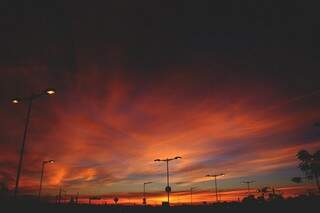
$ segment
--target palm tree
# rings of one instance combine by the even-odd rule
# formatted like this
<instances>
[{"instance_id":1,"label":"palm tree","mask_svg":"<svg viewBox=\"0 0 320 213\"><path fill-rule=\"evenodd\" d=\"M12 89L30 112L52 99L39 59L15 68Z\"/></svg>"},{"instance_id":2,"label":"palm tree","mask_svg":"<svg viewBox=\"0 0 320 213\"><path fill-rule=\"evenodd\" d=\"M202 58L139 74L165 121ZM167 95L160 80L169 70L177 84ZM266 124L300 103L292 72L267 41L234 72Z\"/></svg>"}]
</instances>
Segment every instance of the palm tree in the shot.
<instances>
[{"instance_id":1,"label":"palm tree","mask_svg":"<svg viewBox=\"0 0 320 213\"><path fill-rule=\"evenodd\" d=\"M265 193L269 192L270 187L269 187L265 186L267 187L258 188L257 191L259 193L261 193L261 198L264 199L265 195Z\"/></svg>"},{"instance_id":2,"label":"palm tree","mask_svg":"<svg viewBox=\"0 0 320 213\"><path fill-rule=\"evenodd\" d=\"M302 178L300 177L294 177L290 180L293 182L298 184L302 183Z\"/></svg>"},{"instance_id":3,"label":"palm tree","mask_svg":"<svg viewBox=\"0 0 320 213\"><path fill-rule=\"evenodd\" d=\"M296 156L301 161L298 167L304 172L307 177L310 177L310 179L315 179L318 190L320 193L320 185L319 181L320 171L320 150L316 151L314 154L310 154L309 152L305 150L302 150L298 152Z\"/></svg>"}]
</instances>

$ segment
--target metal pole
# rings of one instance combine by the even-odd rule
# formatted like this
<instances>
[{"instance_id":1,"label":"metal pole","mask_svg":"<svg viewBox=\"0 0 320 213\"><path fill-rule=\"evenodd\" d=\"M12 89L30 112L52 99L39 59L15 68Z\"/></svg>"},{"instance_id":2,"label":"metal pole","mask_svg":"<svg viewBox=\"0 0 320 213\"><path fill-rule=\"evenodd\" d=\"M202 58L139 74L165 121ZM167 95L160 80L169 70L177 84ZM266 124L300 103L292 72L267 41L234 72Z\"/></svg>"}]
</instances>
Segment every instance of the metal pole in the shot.
<instances>
[{"instance_id":1,"label":"metal pole","mask_svg":"<svg viewBox=\"0 0 320 213\"><path fill-rule=\"evenodd\" d=\"M22 144L21 148L20 153L19 163L17 173L15 187L14 194L14 198L16 198L18 193L19 184L20 176L22 165L24 152L26 139L28 127L29 125L30 116L31 112L32 104L33 99L31 97L29 100L27 115L25 126L23 138Z\"/></svg>"},{"instance_id":2,"label":"metal pole","mask_svg":"<svg viewBox=\"0 0 320 213\"><path fill-rule=\"evenodd\" d=\"M58 204L61 204L61 198L62 194L61 196L62 190L62 188L60 186L59 193Z\"/></svg>"},{"instance_id":3,"label":"metal pole","mask_svg":"<svg viewBox=\"0 0 320 213\"><path fill-rule=\"evenodd\" d=\"M214 176L215 182L215 188L216 198L216 202L218 202L218 193L217 186L217 182L216 177L218 176Z\"/></svg>"},{"instance_id":4,"label":"metal pole","mask_svg":"<svg viewBox=\"0 0 320 213\"><path fill-rule=\"evenodd\" d=\"M250 195L250 182L247 182L248 195Z\"/></svg>"},{"instance_id":5,"label":"metal pole","mask_svg":"<svg viewBox=\"0 0 320 213\"><path fill-rule=\"evenodd\" d=\"M168 166L169 162L169 159L166 160L167 166L167 185L169 188L169 164ZM169 199L170 193L168 189L167 193L168 201L168 206L169 204Z\"/></svg>"},{"instance_id":6,"label":"metal pole","mask_svg":"<svg viewBox=\"0 0 320 213\"><path fill-rule=\"evenodd\" d=\"M191 194L190 200L192 206L192 187L190 190L190 196Z\"/></svg>"},{"instance_id":7,"label":"metal pole","mask_svg":"<svg viewBox=\"0 0 320 213\"><path fill-rule=\"evenodd\" d=\"M79 196L79 192L77 192L76 200L76 204L80 203L78 202Z\"/></svg>"},{"instance_id":8,"label":"metal pole","mask_svg":"<svg viewBox=\"0 0 320 213\"><path fill-rule=\"evenodd\" d=\"M40 199L41 196L42 184L43 177L44 171L45 162L43 160L42 165L41 173L40 184L38 198Z\"/></svg>"},{"instance_id":9,"label":"metal pole","mask_svg":"<svg viewBox=\"0 0 320 213\"><path fill-rule=\"evenodd\" d=\"M145 185L147 184L144 183L143 196L145 199Z\"/></svg>"}]
</instances>

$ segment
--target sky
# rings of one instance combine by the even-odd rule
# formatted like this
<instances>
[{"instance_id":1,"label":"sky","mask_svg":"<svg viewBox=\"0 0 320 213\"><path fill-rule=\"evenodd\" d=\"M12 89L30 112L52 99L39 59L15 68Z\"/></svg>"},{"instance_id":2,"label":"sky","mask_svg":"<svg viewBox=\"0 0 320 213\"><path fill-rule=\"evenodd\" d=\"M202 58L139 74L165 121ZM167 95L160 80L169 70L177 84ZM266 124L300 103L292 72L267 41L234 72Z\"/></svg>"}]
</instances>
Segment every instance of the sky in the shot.
<instances>
[{"instance_id":1,"label":"sky","mask_svg":"<svg viewBox=\"0 0 320 213\"><path fill-rule=\"evenodd\" d=\"M43 195L57 195L60 186L70 194L79 193L86 196L98 195L109 197L117 196L139 200L144 182L152 181L147 190L155 203L165 199L166 171L165 163L153 161L181 155L182 159L170 161L170 179L175 202L189 202L189 187L197 187L195 198L198 202L215 200L212 191L213 181L204 176L208 174L225 173L218 181L223 200L231 200L245 195L246 187L241 181L256 180L252 185L253 190L265 186L275 187L290 195L311 189L314 183L310 182L298 186L290 181L292 177L303 175L297 167L296 153L303 148L312 152L320 149L320 129L313 126L320 118L319 54L316 50L315 24L317 19L315 8L302 2L283 3L276 1L229 3L174 1L111 1L105 2L57 1L50 3L39 1L1 1L4 15L1 19L0 82L0 180L7 183L12 190L14 185L27 108L27 103L14 105L9 101L15 97L26 97L49 88L56 88L56 94L34 100L28 132L20 186L23 194L37 194L42 161L52 159L56 162L45 167Z\"/></svg>"}]
</instances>

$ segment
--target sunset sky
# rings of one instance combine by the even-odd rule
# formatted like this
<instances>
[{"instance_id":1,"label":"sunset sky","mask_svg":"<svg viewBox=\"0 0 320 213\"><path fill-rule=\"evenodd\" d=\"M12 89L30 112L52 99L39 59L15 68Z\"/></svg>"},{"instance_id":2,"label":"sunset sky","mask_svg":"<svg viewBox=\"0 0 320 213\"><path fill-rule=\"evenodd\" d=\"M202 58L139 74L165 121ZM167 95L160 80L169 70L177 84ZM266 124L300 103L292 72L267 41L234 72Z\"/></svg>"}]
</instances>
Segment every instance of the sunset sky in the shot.
<instances>
[{"instance_id":1,"label":"sunset sky","mask_svg":"<svg viewBox=\"0 0 320 213\"><path fill-rule=\"evenodd\" d=\"M153 1L106 3L100 2L83 4L78 1L56 1L50 5L39 1L4 1L3 6L9 8L1 20L2 32L0 36L0 181L8 183L11 190L14 186L27 109L27 103L13 105L10 100L15 97L25 97L48 88L56 88L56 95L37 99L32 108L20 186L22 194L37 194L42 160L54 159L57 163L46 165L43 194L56 195L61 185L70 194L118 196L140 201L144 182L152 181L147 190L155 203L165 200L166 170L164 162L153 162L157 158L183 157L170 163L170 182L175 195L174 202L189 202L189 187L197 187L195 201L213 201L212 180L207 178L207 174L226 173L217 180L224 200L237 199L239 193L245 194L246 186L240 182L247 180L255 180L252 189L267 186L283 189L283 193L312 189L314 183L308 182L304 185L297 185L290 181L292 177L303 175L297 167L296 152L303 149L313 152L320 149L320 129L312 125L320 120L320 91L319 52L315 50L313 33L315 21L314 9L304 4L293 3L289 5L273 1L267 3L237 4L190 3L179 1L157 3Z\"/></svg>"}]
</instances>

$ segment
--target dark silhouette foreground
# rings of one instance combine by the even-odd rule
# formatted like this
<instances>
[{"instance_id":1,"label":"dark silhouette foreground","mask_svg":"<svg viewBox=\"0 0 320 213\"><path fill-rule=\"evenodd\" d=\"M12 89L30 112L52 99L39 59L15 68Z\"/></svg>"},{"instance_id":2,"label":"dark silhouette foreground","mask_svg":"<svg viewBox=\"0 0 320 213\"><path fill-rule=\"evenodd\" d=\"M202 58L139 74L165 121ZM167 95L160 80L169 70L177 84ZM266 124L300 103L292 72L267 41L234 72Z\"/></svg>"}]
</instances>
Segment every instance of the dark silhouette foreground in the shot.
<instances>
[{"instance_id":1,"label":"dark silhouette foreground","mask_svg":"<svg viewBox=\"0 0 320 213\"><path fill-rule=\"evenodd\" d=\"M90 205L84 204L80 205L70 204L51 204L42 202L26 200L15 201L13 200L0 200L1 208L1 212L46 212L44 213L53 212L86 212L90 213L101 212L174 212L195 212L199 213L206 212L275 212L317 212L320 208L320 196L316 196L301 196L284 200L263 201L256 199L248 199L242 202L235 202L221 203L213 205L183 206L165 207L157 206L159 207L143 206L99 205Z\"/></svg>"}]
</instances>

